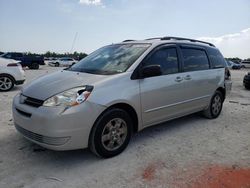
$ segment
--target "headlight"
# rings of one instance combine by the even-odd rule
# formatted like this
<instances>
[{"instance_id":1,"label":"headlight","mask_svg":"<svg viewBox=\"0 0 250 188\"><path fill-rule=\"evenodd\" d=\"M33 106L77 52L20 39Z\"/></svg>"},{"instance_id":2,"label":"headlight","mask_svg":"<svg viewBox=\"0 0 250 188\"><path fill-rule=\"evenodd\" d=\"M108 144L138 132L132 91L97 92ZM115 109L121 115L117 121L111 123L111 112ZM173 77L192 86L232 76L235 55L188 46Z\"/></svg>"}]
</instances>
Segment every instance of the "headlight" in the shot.
<instances>
[{"instance_id":1,"label":"headlight","mask_svg":"<svg viewBox=\"0 0 250 188\"><path fill-rule=\"evenodd\" d=\"M91 93L92 89L93 91L93 86L85 86L81 87L78 87L71 89L68 90L54 96L53 96L45 101L44 100L43 106L51 107L52 106L60 106L69 107L78 105L82 103L88 98Z\"/></svg>"}]
</instances>

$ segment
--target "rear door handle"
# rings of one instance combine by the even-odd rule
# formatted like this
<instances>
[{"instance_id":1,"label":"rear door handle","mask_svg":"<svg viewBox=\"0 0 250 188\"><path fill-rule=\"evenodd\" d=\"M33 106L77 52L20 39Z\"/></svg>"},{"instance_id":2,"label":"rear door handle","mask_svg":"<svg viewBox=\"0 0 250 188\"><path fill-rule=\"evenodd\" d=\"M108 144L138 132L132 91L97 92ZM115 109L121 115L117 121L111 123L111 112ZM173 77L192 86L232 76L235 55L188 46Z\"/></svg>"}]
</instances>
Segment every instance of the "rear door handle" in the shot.
<instances>
[{"instance_id":1,"label":"rear door handle","mask_svg":"<svg viewBox=\"0 0 250 188\"><path fill-rule=\"evenodd\" d=\"M187 75L183 78L186 80L191 80L191 76L189 75Z\"/></svg>"},{"instance_id":2,"label":"rear door handle","mask_svg":"<svg viewBox=\"0 0 250 188\"><path fill-rule=\"evenodd\" d=\"M176 82L180 82L184 79L183 78L182 79L179 75L178 78L177 76L175 80Z\"/></svg>"}]
</instances>

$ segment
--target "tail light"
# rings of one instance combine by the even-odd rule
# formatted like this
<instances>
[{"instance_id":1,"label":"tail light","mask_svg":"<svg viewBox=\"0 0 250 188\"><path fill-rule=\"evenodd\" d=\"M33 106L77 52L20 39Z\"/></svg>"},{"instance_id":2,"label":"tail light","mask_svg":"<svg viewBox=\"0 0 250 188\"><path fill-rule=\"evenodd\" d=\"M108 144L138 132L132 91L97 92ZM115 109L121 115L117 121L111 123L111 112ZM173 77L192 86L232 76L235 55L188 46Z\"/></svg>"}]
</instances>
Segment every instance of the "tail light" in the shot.
<instances>
[{"instance_id":1,"label":"tail light","mask_svg":"<svg viewBox=\"0 0 250 188\"><path fill-rule=\"evenodd\" d=\"M230 71L228 67L226 67L225 70L225 80L231 80L231 75Z\"/></svg>"},{"instance_id":2,"label":"tail light","mask_svg":"<svg viewBox=\"0 0 250 188\"><path fill-rule=\"evenodd\" d=\"M16 67L20 65L17 63L11 63L6 66L11 67Z\"/></svg>"}]
</instances>

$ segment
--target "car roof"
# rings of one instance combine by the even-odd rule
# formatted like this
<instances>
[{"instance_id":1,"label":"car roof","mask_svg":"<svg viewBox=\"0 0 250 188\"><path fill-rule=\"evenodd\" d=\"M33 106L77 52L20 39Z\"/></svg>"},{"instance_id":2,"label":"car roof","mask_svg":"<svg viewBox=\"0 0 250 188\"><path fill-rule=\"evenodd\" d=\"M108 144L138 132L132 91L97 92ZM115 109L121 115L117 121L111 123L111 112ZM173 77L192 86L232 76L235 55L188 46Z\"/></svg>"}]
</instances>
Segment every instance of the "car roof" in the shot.
<instances>
[{"instance_id":1,"label":"car roof","mask_svg":"<svg viewBox=\"0 0 250 188\"><path fill-rule=\"evenodd\" d=\"M132 43L151 44L157 45L166 44L180 44L193 45L207 47L215 48L215 45L211 43L194 39L185 38L177 37L158 37L156 38L152 38L141 40L133 40L127 39L129 40L125 40L121 43Z\"/></svg>"}]
</instances>

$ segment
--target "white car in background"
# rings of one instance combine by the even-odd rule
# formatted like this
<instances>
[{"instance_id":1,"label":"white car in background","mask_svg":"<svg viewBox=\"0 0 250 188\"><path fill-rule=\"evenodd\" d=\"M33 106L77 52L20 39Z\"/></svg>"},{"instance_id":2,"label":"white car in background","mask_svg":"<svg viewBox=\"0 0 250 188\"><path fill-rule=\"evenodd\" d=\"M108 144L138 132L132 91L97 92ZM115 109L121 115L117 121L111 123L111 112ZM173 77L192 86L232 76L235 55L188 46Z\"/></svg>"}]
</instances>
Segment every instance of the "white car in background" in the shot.
<instances>
[{"instance_id":1,"label":"white car in background","mask_svg":"<svg viewBox=\"0 0 250 188\"><path fill-rule=\"evenodd\" d=\"M44 58L45 64L49 65L52 64L53 64L54 67L54 64L52 63L56 63L54 62L58 61L58 58L52 57L48 57L50 58Z\"/></svg>"},{"instance_id":2,"label":"white car in background","mask_svg":"<svg viewBox=\"0 0 250 188\"><path fill-rule=\"evenodd\" d=\"M12 60L10 59L0 58L0 92L4 91L8 91L12 89L14 86L15 85L20 85L24 83L25 79L25 75L24 70L23 70L21 65L17 62L19 61Z\"/></svg>"},{"instance_id":3,"label":"white car in background","mask_svg":"<svg viewBox=\"0 0 250 188\"><path fill-rule=\"evenodd\" d=\"M76 63L78 62L75 60L75 59L67 57L62 57L64 58L60 58L54 61L47 63L51 66L60 67L58 66L68 67L75 64Z\"/></svg>"},{"instance_id":4,"label":"white car in background","mask_svg":"<svg viewBox=\"0 0 250 188\"><path fill-rule=\"evenodd\" d=\"M241 64L246 68L250 68L250 60L245 60L241 61Z\"/></svg>"}]
</instances>

